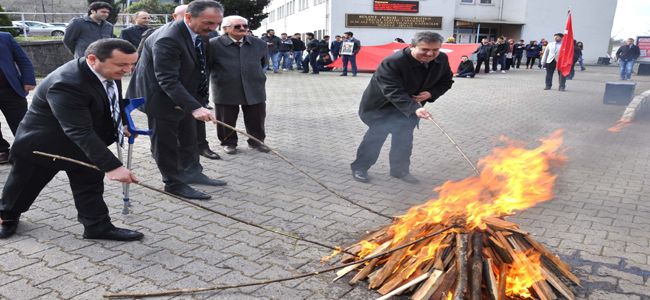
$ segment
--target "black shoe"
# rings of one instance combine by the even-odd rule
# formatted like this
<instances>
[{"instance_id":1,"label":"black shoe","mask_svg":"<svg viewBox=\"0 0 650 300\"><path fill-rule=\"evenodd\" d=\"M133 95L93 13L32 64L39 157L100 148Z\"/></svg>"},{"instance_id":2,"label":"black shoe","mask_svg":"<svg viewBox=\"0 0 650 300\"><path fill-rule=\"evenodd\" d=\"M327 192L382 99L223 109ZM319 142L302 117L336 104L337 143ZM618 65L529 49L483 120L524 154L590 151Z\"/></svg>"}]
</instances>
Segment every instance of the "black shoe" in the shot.
<instances>
[{"instance_id":1,"label":"black shoe","mask_svg":"<svg viewBox=\"0 0 650 300\"><path fill-rule=\"evenodd\" d=\"M7 151L5 152L0 152L0 164L4 164L8 162L9 160L9 152Z\"/></svg>"},{"instance_id":2,"label":"black shoe","mask_svg":"<svg viewBox=\"0 0 650 300\"><path fill-rule=\"evenodd\" d=\"M0 239L5 239L11 237L16 232L19 221L15 220L13 221L2 221L1 225L0 226Z\"/></svg>"},{"instance_id":3,"label":"black shoe","mask_svg":"<svg viewBox=\"0 0 650 300\"><path fill-rule=\"evenodd\" d=\"M111 226L110 228L102 232L98 233L84 232L82 237L85 239L99 239L103 240L126 241L134 241L142 239L144 236L143 234L137 231Z\"/></svg>"},{"instance_id":4,"label":"black shoe","mask_svg":"<svg viewBox=\"0 0 650 300\"><path fill-rule=\"evenodd\" d=\"M186 183L191 184L195 184L213 186L224 186L228 183L222 180L214 179L210 178L204 174L200 174Z\"/></svg>"},{"instance_id":5,"label":"black shoe","mask_svg":"<svg viewBox=\"0 0 650 300\"><path fill-rule=\"evenodd\" d=\"M194 189L189 186L185 185L181 185L173 188L165 187L165 191L174 195L189 199L203 200L207 200L211 198L211 196L207 194L201 192Z\"/></svg>"},{"instance_id":6,"label":"black shoe","mask_svg":"<svg viewBox=\"0 0 650 300\"><path fill-rule=\"evenodd\" d=\"M564 87L559 87L559 91L566 91L566 88Z\"/></svg>"},{"instance_id":7,"label":"black shoe","mask_svg":"<svg viewBox=\"0 0 650 300\"><path fill-rule=\"evenodd\" d=\"M199 150L199 154L204 157L211 159L218 160L222 158L218 155L218 154L214 152L209 148L206 147L206 148Z\"/></svg>"},{"instance_id":8,"label":"black shoe","mask_svg":"<svg viewBox=\"0 0 650 300\"><path fill-rule=\"evenodd\" d=\"M407 183L412 184L416 184L420 182L420 180L415 177L411 174L410 173L406 173L406 174L398 176L392 175L391 176L399 179Z\"/></svg>"},{"instance_id":9,"label":"black shoe","mask_svg":"<svg viewBox=\"0 0 650 300\"><path fill-rule=\"evenodd\" d=\"M552 88L549 86L547 86L543 89L545 90L549 90Z\"/></svg>"},{"instance_id":10,"label":"black shoe","mask_svg":"<svg viewBox=\"0 0 650 300\"><path fill-rule=\"evenodd\" d=\"M267 153L271 151L271 150L268 146L261 144L259 145L249 145L249 147L256 150L260 152Z\"/></svg>"},{"instance_id":11,"label":"black shoe","mask_svg":"<svg viewBox=\"0 0 650 300\"><path fill-rule=\"evenodd\" d=\"M347 74L341 74L338 76L347 76Z\"/></svg>"},{"instance_id":12,"label":"black shoe","mask_svg":"<svg viewBox=\"0 0 650 300\"><path fill-rule=\"evenodd\" d=\"M236 146L227 145L223 147L224 152L228 154L236 154L237 152Z\"/></svg>"},{"instance_id":13,"label":"black shoe","mask_svg":"<svg viewBox=\"0 0 650 300\"><path fill-rule=\"evenodd\" d=\"M308 71L302 71L299 73L305 73L305 74L310 72Z\"/></svg>"},{"instance_id":14,"label":"black shoe","mask_svg":"<svg viewBox=\"0 0 650 300\"><path fill-rule=\"evenodd\" d=\"M352 173L353 179L360 182L367 183L370 181L367 171L357 170L352 170Z\"/></svg>"}]
</instances>

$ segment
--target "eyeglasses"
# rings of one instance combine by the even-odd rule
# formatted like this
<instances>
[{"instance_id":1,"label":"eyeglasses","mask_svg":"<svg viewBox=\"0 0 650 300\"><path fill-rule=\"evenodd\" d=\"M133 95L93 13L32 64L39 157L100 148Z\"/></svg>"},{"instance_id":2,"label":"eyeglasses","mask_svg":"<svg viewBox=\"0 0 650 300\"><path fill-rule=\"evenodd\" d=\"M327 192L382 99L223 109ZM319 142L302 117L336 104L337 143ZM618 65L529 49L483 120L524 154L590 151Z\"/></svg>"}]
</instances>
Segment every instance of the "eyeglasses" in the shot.
<instances>
[{"instance_id":1,"label":"eyeglasses","mask_svg":"<svg viewBox=\"0 0 650 300\"><path fill-rule=\"evenodd\" d=\"M239 30L243 28L244 29L248 29L249 27L249 25L245 24L240 24L236 25L230 26L227 27L231 27L238 30Z\"/></svg>"}]
</instances>

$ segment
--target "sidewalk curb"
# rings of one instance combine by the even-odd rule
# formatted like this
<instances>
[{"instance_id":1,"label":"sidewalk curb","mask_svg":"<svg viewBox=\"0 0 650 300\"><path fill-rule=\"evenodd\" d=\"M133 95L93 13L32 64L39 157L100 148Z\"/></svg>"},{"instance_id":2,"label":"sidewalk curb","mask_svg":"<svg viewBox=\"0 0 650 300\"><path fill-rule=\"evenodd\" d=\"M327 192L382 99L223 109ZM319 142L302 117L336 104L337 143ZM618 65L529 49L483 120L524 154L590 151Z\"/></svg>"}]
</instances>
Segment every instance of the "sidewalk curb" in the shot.
<instances>
[{"instance_id":1,"label":"sidewalk curb","mask_svg":"<svg viewBox=\"0 0 650 300\"><path fill-rule=\"evenodd\" d=\"M643 106L644 101L650 101L650 90L646 90L646 91L634 97L632 101L628 105L619 121L620 122L629 122L633 121L636 115L638 110Z\"/></svg>"}]
</instances>

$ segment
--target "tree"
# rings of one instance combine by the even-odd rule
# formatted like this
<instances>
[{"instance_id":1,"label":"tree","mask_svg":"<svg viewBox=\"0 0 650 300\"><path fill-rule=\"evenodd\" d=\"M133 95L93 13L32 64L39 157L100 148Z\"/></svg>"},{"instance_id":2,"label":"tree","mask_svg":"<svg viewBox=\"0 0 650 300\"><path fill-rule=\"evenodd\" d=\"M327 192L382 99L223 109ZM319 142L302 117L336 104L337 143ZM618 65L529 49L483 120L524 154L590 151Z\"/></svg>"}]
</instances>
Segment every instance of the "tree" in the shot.
<instances>
[{"instance_id":1,"label":"tree","mask_svg":"<svg viewBox=\"0 0 650 300\"><path fill-rule=\"evenodd\" d=\"M270 3L270 0L221 0L220 2L224 5L225 9L224 16L234 15L238 15L248 19L249 25L251 30L255 30L261 26L261 21L268 17L268 13L263 13L264 8ZM192 2L186 0L185 3Z\"/></svg>"},{"instance_id":2,"label":"tree","mask_svg":"<svg viewBox=\"0 0 650 300\"><path fill-rule=\"evenodd\" d=\"M14 26L9 18L9 15L4 14L0 14L0 27L9 26ZM19 32L15 29L9 28L0 28L0 31L7 32L8 32L13 36L17 36ZM4 12L4 10L0 4L0 12Z\"/></svg>"},{"instance_id":3,"label":"tree","mask_svg":"<svg viewBox=\"0 0 650 300\"><path fill-rule=\"evenodd\" d=\"M107 20L107 21L113 24L116 24L118 15L121 9L121 6L126 3L124 2L127 0L116 0L118 1L112 0L103 0L101 1L110 4L113 8ZM94 2L101 2L98 0L86 0L89 5L93 3Z\"/></svg>"}]
</instances>

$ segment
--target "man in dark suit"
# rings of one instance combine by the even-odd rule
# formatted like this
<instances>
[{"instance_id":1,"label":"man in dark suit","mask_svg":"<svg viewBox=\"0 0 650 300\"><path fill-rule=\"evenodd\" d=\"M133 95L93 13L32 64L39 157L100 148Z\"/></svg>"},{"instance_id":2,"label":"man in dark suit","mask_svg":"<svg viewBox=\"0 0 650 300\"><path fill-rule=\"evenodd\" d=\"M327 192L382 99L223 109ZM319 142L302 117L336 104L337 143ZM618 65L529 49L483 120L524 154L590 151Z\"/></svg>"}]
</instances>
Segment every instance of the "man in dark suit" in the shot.
<instances>
[{"instance_id":1,"label":"man in dark suit","mask_svg":"<svg viewBox=\"0 0 650 300\"><path fill-rule=\"evenodd\" d=\"M206 200L212 197L194 189L188 184L196 184L222 186L227 182L209 178L202 173L203 169L200 163L197 142L196 120L208 122L215 120L214 114L202 105L207 100L209 71L207 64L209 60L207 49L208 42L207 35L221 23L223 16L223 7L218 1L204 0L195 0L188 5L183 20L161 27L145 40L141 57L137 64L127 92L128 97L146 97L145 109L150 127L153 131L151 138L153 156L162 174L166 191L185 198Z\"/></svg>"},{"instance_id":2,"label":"man in dark suit","mask_svg":"<svg viewBox=\"0 0 650 300\"><path fill-rule=\"evenodd\" d=\"M12 132L15 135L19 124L27 110L27 103L26 96L30 90L34 89L36 84L34 70L32 63L26 54L10 34L5 32L0 32L0 109L3 113ZM9 158L9 143L2 136L0 131L0 163L6 163Z\"/></svg>"},{"instance_id":3,"label":"man in dark suit","mask_svg":"<svg viewBox=\"0 0 650 300\"><path fill-rule=\"evenodd\" d=\"M140 239L144 236L140 232L114 227L110 221L107 207L103 199L104 185L103 181L105 174L110 179L125 183L137 182L136 178L107 147L121 138L123 114L118 82L123 75L131 71L137 59L136 49L128 42L118 39L103 39L88 45L85 58L75 59L63 65L46 77L37 88L30 107L18 129L10 157L13 166L5 184L0 202L0 217L2 221L0 228L0 238L7 238L16 232L20 215L27 211L47 183L61 170L66 171L77 210L79 220L85 228L83 237L87 239L102 239L128 241ZM33 151L41 151L72 158L95 165L100 171L60 160L56 161L33 154Z\"/></svg>"},{"instance_id":4,"label":"man in dark suit","mask_svg":"<svg viewBox=\"0 0 650 300\"><path fill-rule=\"evenodd\" d=\"M439 34L432 32L418 32L414 37L410 46L384 59L380 64L364 93L360 104L359 113L361 120L369 127L357 151L356 160L351 164L352 174L354 179L361 182L369 182L367 170L376 162L383 144L389 133L392 137L389 157L390 167L390 175L409 183L417 183L418 179L410 174L410 157L412 150L413 132L419 121L418 117L424 119L432 117L422 105L428 102L433 102L445 93L453 85L452 72L449 66L447 55L440 52L443 39Z\"/></svg>"},{"instance_id":5,"label":"man in dark suit","mask_svg":"<svg viewBox=\"0 0 650 300\"><path fill-rule=\"evenodd\" d=\"M134 14L133 21L134 25L128 28L123 29L120 34L120 38L128 41L136 47L140 44L141 39L144 32L150 28L148 26L151 19L149 13L145 11L139 11Z\"/></svg>"},{"instance_id":6,"label":"man in dark suit","mask_svg":"<svg viewBox=\"0 0 650 300\"><path fill-rule=\"evenodd\" d=\"M268 48L265 42L255 37L247 36L248 21L240 16L229 16L224 19L222 24L225 34L219 37L210 40L211 74L212 98L215 104L216 118L234 127L238 117L240 105L243 112L246 131L254 137L262 141L266 138L264 124L266 113L266 99L265 86L266 78L263 67L268 59ZM218 124L217 127L218 137L226 153L235 155L238 138L236 132ZM270 152L269 148L249 138L248 143L250 147L262 152Z\"/></svg>"}]
</instances>

